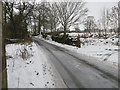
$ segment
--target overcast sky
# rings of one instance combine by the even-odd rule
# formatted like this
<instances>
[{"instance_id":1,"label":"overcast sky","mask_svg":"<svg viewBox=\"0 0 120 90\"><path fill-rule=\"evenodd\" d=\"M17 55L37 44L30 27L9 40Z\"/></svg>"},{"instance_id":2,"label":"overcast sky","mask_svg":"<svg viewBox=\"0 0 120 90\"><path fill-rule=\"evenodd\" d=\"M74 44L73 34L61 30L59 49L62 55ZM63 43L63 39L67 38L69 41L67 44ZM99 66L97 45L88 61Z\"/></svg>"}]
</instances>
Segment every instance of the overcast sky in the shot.
<instances>
[{"instance_id":1,"label":"overcast sky","mask_svg":"<svg viewBox=\"0 0 120 90\"><path fill-rule=\"evenodd\" d=\"M86 6L89 10L88 15L92 15L93 16L97 19L100 17L101 12L105 7L107 9L108 7L108 9L114 6L117 6L117 4L120 0L81 0L84 1L86 2ZM55 1L55 2L60 1L68 1L68 0L46 0L44 1L54 2ZM78 1L79 3L80 0L69 0L69 1L73 2L71 1L75 2ZM45 0L35 0L38 1L43 1Z\"/></svg>"},{"instance_id":2,"label":"overcast sky","mask_svg":"<svg viewBox=\"0 0 120 90\"><path fill-rule=\"evenodd\" d=\"M98 20L100 18L101 14L101 13L104 8L109 9L114 6L117 6L117 4L120 0L82 0L86 2L86 6L84 7L87 7L89 11L88 14L88 15L96 17L94 18ZM59 1L67 1L65 0L46 0L47 1L53 2L56 1L54 2ZM81 1L79 0L69 0L74 2L77 1ZM35 0L38 1L42 1L40 0ZM83 29L83 27L80 28ZM41 0L43 1L45 1L43 0Z\"/></svg>"},{"instance_id":3,"label":"overcast sky","mask_svg":"<svg viewBox=\"0 0 120 90\"><path fill-rule=\"evenodd\" d=\"M119 1L120 1L120 0L84 0L87 2L86 5L86 6L89 10L88 15L96 17L94 18L98 20L100 17L104 8L107 9L109 9L114 6L117 6ZM83 29L83 27L80 28Z\"/></svg>"},{"instance_id":4,"label":"overcast sky","mask_svg":"<svg viewBox=\"0 0 120 90\"><path fill-rule=\"evenodd\" d=\"M110 0L112 1L108 0L110 1L108 3L107 0L102 1L104 2L100 2L100 0L99 1L99 2L96 0L97 1L91 0L89 1L87 0L86 7L87 7L89 11L88 10L88 15L93 16L94 16L97 21L100 17L101 17L103 9L106 8L104 9L109 9L114 6L117 6L118 0L116 0L116 3L115 0ZM79 26L81 27L79 28L84 29L84 26L82 25Z\"/></svg>"},{"instance_id":5,"label":"overcast sky","mask_svg":"<svg viewBox=\"0 0 120 90\"><path fill-rule=\"evenodd\" d=\"M99 19L100 16L102 11L104 8L109 9L114 6L117 6L117 2L88 2L87 1L86 6L89 10L88 15L92 15L93 16L97 19Z\"/></svg>"}]
</instances>

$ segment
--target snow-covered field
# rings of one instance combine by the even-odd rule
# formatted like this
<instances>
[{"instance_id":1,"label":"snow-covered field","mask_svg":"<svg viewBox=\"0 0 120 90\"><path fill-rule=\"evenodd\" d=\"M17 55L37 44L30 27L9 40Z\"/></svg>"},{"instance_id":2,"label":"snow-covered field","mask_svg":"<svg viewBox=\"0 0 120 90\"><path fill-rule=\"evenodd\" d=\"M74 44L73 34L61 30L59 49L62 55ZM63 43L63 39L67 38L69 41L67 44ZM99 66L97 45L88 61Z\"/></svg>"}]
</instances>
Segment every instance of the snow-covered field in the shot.
<instances>
[{"instance_id":1,"label":"snow-covered field","mask_svg":"<svg viewBox=\"0 0 120 90\"><path fill-rule=\"evenodd\" d=\"M34 43L28 44L22 44L18 43L20 44L10 44L6 45L7 64L8 80L8 87L11 88L62 88L66 87L61 77L57 71L54 66L49 60L49 58L42 49L41 47ZM48 37L49 40L45 40L46 41L52 44L59 46L86 56L87 57L94 57L96 61L97 60L111 66L115 68L118 68L118 54L120 51L117 45L115 44L119 41L118 40L117 38L99 39L93 38L81 38L82 43L81 48L76 47L55 42L50 39L50 37ZM36 37L44 40L41 36L36 36Z\"/></svg>"},{"instance_id":2,"label":"snow-covered field","mask_svg":"<svg viewBox=\"0 0 120 90\"><path fill-rule=\"evenodd\" d=\"M40 46L39 48L35 43L30 43L32 44L10 44L6 45L7 64L8 80L8 88L64 88L66 87L63 81L58 73L52 64L52 63L49 62L49 60Z\"/></svg>"},{"instance_id":3,"label":"snow-covered field","mask_svg":"<svg viewBox=\"0 0 120 90\"><path fill-rule=\"evenodd\" d=\"M52 44L54 44L61 47L65 48L78 53L83 54L87 56L93 57L97 59L96 60L100 61L113 67L118 68L118 62L119 64L118 59L118 53L120 53L120 51L117 45L118 39L118 38L111 37L111 38L105 39L89 38L85 38L87 39L83 38L79 39L83 42L85 43L82 43L81 48L80 48L73 46L63 44L55 42L50 39L51 40L44 40ZM41 36L38 36L38 38L41 38ZM74 34L73 34L74 36L76 35Z\"/></svg>"}]
</instances>

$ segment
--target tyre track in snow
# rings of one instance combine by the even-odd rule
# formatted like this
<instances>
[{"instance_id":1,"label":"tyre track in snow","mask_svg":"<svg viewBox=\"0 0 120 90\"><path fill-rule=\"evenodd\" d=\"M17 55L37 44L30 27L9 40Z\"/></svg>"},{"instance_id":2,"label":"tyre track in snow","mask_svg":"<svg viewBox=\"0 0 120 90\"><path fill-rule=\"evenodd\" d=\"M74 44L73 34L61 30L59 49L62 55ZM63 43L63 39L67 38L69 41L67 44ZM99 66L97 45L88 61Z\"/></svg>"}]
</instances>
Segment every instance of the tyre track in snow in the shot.
<instances>
[{"instance_id":1,"label":"tyre track in snow","mask_svg":"<svg viewBox=\"0 0 120 90\"><path fill-rule=\"evenodd\" d=\"M75 73L70 73L72 72L68 70L68 69L61 61L51 50L51 49L46 46L45 44L51 45L51 46L55 48L55 49L67 54L67 55L72 57L76 59L74 60L79 60L79 62L86 65L96 71L102 74L99 74L104 78L109 80L114 83L115 82L119 81L118 80L118 78L111 74L105 71L100 69L100 68L96 66L91 64L88 62L84 60L82 60L76 56L71 54L72 53L67 52L69 51L65 49L52 44L48 43L47 42L36 39L34 39L36 43L37 42L40 46L41 44L44 48L45 46L45 49L49 51L59 62L69 74L72 79L76 85L76 86L80 88L84 88L84 84L83 86L82 83L78 80L74 74ZM68 83L64 80L66 84Z\"/></svg>"},{"instance_id":2,"label":"tyre track in snow","mask_svg":"<svg viewBox=\"0 0 120 90\"><path fill-rule=\"evenodd\" d=\"M58 60L62 67L63 65L64 69L68 72L66 73L69 73L70 77L73 78L74 78L74 82L73 83L77 86L74 88L84 88L76 78L76 76L75 78L73 74L71 74L71 73L60 60L60 59L57 58L51 50L46 47L42 44L37 41L34 41L38 43L37 44L44 46L46 50L48 50L55 58L56 59ZM67 85L67 83L64 79L63 77L63 80L68 88L71 86Z\"/></svg>"},{"instance_id":3,"label":"tyre track in snow","mask_svg":"<svg viewBox=\"0 0 120 90\"><path fill-rule=\"evenodd\" d=\"M73 55L61 49L57 46L55 46L55 48L60 50L64 52L65 53L66 53L71 56L79 60L80 60L81 63L86 64L92 68L97 70L101 72L102 73L104 73L100 75L103 75L103 77L113 80L115 80L119 82L120 84L120 79L109 73L101 69L94 65L93 65L86 61L82 60L76 56ZM109 77L108 78L108 76L109 76Z\"/></svg>"}]
</instances>

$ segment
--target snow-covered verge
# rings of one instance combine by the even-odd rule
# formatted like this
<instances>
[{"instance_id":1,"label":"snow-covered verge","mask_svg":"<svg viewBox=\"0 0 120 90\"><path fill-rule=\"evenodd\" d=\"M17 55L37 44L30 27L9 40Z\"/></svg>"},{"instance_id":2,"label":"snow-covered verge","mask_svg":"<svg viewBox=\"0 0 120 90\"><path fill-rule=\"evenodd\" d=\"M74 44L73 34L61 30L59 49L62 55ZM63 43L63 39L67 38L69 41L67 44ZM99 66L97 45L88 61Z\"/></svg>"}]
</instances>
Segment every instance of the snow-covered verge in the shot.
<instances>
[{"instance_id":1,"label":"snow-covered verge","mask_svg":"<svg viewBox=\"0 0 120 90\"><path fill-rule=\"evenodd\" d=\"M6 45L7 64L8 80L8 88L64 88L66 87L62 79L54 67L49 61L49 60L42 49L43 48L37 47L38 46L34 43L30 43L32 44L10 44Z\"/></svg>"},{"instance_id":2,"label":"snow-covered verge","mask_svg":"<svg viewBox=\"0 0 120 90\"><path fill-rule=\"evenodd\" d=\"M65 48L72 51L76 52L80 54L86 55L87 56L96 58L96 60L100 61L113 67L118 68L118 63L119 65L118 58L118 53L120 53L120 51L117 45L116 46L116 42L119 40L116 38L100 39L90 38L86 38L86 39L84 38L79 39L83 42L85 42L81 44L81 48L75 47L77 46L72 46L59 43L56 42L51 40L52 39L48 40L45 40L46 41L52 44ZM44 40L43 38L42 38L39 36L36 37L39 38L40 38Z\"/></svg>"}]
</instances>

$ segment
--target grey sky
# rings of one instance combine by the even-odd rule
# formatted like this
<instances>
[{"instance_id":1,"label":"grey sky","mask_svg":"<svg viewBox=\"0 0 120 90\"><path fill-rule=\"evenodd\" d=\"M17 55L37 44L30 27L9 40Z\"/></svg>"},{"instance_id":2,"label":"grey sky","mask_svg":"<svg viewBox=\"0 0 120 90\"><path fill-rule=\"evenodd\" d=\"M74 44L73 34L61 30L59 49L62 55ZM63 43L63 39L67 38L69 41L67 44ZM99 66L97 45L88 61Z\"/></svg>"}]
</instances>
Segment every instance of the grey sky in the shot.
<instances>
[{"instance_id":1,"label":"grey sky","mask_svg":"<svg viewBox=\"0 0 120 90\"><path fill-rule=\"evenodd\" d=\"M86 6L89 10L88 15L92 15L93 16L97 19L99 19L100 16L102 11L104 8L109 9L114 6L117 6L117 2L88 2L87 1Z\"/></svg>"},{"instance_id":2,"label":"grey sky","mask_svg":"<svg viewBox=\"0 0 120 90\"><path fill-rule=\"evenodd\" d=\"M100 17L102 13L101 13L102 11L105 7L106 9L110 9L111 7L113 7L113 6L117 6L117 4L120 0L81 0L86 2L86 6L89 9L88 15L90 15L90 16L94 16L96 20L97 19L98 20ZM54 1L57 2L57 1L66 1L66 0L45 0L46 1L54 2ZM80 1L80 0L70 0L70 1L74 1L74 2ZM82 30L84 27L83 25L80 25ZM41 1L41 0L36 0L36 1ZM43 0L42 1L43 1Z\"/></svg>"},{"instance_id":3,"label":"grey sky","mask_svg":"<svg viewBox=\"0 0 120 90\"><path fill-rule=\"evenodd\" d=\"M86 2L86 6L89 10L88 15L90 15L94 16L97 20L100 16L101 12L103 9L103 8L107 8L105 9L109 8L108 9L112 7L117 5L117 4L120 0L81 0L84 1ZM68 0L46 0L44 1L54 2L55 1L55 2L60 1L68 1ZM70 1L73 2L71 1L75 2L79 2L80 0L69 0ZM42 1L43 1L45 0L36 0L37 2Z\"/></svg>"},{"instance_id":4,"label":"grey sky","mask_svg":"<svg viewBox=\"0 0 120 90\"><path fill-rule=\"evenodd\" d=\"M88 15L93 16L94 16L97 21L101 16L102 15L102 11L104 8L109 9L114 6L117 6L117 2L96 2L98 1L93 2L91 2L95 0L91 0L89 1L87 0L86 7L89 9L88 14ZM83 30L84 28L84 26L82 25L80 25L80 29Z\"/></svg>"}]
</instances>

